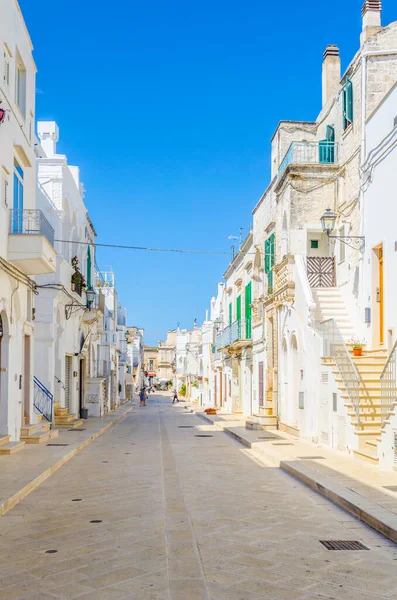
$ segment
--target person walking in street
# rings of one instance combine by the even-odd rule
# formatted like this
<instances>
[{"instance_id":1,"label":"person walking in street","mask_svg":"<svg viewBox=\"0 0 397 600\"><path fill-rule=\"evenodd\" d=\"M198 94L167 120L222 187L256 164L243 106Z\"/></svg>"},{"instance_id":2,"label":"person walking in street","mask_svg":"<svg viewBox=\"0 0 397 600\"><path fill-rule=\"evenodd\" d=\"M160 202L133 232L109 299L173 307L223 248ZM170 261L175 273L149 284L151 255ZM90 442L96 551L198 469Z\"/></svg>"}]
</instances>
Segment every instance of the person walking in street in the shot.
<instances>
[{"instance_id":1,"label":"person walking in street","mask_svg":"<svg viewBox=\"0 0 397 600\"><path fill-rule=\"evenodd\" d=\"M177 396L177 392L178 391L174 390L173 395L173 400L172 404L176 403L175 402L179 403L178 394Z\"/></svg>"},{"instance_id":2,"label":"person walking in street","mask_svg":"<svg viewBox=\"0 0 397 600\"><path fill-rule=\"evenodd\" d=\"M140 406L146 406L146 392L144 387L143 387L140 392Z\"/></svg>"}]
</instances>

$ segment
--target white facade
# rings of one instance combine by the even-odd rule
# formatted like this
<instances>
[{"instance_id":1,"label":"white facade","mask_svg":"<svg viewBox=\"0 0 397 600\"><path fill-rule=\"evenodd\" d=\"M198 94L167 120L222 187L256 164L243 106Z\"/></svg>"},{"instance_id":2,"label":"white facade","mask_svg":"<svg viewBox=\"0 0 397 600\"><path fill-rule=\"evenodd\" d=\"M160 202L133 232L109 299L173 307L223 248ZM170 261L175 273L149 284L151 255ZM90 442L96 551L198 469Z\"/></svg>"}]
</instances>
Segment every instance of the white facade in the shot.
<instances>
[{"instance_id":1,"label":"white facade","mask_svg":"<svg viewBox=\"0 0 397 600\"><path fill-rule=\"evenodd\" d=\"M53 233L40 212L36 212L36 179L34 145L35 89L36 69L32 54L32 44L17 2L13 0L6 0L2 3L0 26L1 63L0 68L0 109L6 111L0 126L0 304L1 327L0 346L0 434L10 435L12 440L19 440L22 423L36 422L33 411L34 301L32 276L41 273L51 273L55 268L55 253L52 239Z\"/></svg>"},{"instance_id":2,"label":"white facade","mask_svg":"<svg viewBox=\"0 0 397 600\"><path fill-rule=\"evenodd\" d=\"M58 154L56 147L59 137L59 131L55 122L38 122L38 132L40 143L37 147L37 204L55 231L55 238L63 242L55 242L56 254L56 270L53 274L37 276L38 294L36 301L35 346L35 373L40 382L53 394L55 403L79 416L83 408L88 408L88 416L100 416L104 411L102 399L102 380L97 371L98 345L103 326L104 297L97 295L91 310L87 310L86 286L91 289L95 283L95 232L88 216L84 201L84 187L80 179L78 167L68 165L66 156Z\"/></svg>"}]
</instances>

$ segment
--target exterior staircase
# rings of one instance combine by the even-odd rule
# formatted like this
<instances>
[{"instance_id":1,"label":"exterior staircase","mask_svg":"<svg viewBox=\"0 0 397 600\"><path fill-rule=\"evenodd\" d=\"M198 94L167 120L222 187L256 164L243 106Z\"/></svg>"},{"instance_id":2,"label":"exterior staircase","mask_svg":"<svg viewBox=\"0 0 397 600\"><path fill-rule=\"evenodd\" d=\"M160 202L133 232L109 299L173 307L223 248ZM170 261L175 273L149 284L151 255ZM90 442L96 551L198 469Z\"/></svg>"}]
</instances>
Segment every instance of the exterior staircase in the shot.
<instances>
[{"instance_id":1,"label":"exterior staircase","mask_svg":"<svg viewBox=\"0 0 397 600\"><path fill-rule=\"evenodd\" d=\"M336 322L343 337L346 343L354 334L354 330L352 326L351 321L346 308L343 297L339 289L334 287L320 287L311 289L314 302L315 302L316 306L314 317L317 324L319 324L329 319L334 319Z\"/></svg>"},{"instance_id":2,"label":"exterior staircase","mask_svg":"<svg viewBox=\"0 0 397 600\"><path fill-rule=\"evenodd\" d=\"M355 433L358 437L358 449L352 451L356 457L375 464L379 462L377 451L377 447L381 438L381 403L380 376L386 363L387 357L387 350L363 350L362 356L358 357L353 356L352 349L351 352L353 361L361 378L359 411L360 422L358 423L356 413L352 405L345 389L336 365L333 370L342 397L348 410L348 414L355 429Z\"/></svg>"},{"instance_id":3,"label":"exterior staircase","mask_svg":"<svg viewBox=\"0 0 397 600\"><path fill-rule=\"evenodd\" d=\"M54 404L55 423L58 429L75 429L80 428L83 424L83 420L77 418L76 414L72 413L69 413L67 408L62 408L59 402Z\"/></svg>"},{"instance_id":4,"label":"exterior staircase","mask_svg":"<svg viewBox=\"0 0 397 600\"><path fill-rule=\"evenodd\" d=\"M29 444L39 444L47 442L47 441L56 437L59 435L59 431L55 429L50 430L51 424L47 421L43 420L43 416L41 414L36 415L37 424L26 424L22 426L20 438L24 443Z\"/></svg>"},{"instance_id":5,"label":"exterior staircase","mask_svg":"<svg viewBox=\"0 0 397 600\"><path fill-rule=\"evenodd\" d=\"M255 429L278 430L278 421L277 416L273 416L273 409L271 401L266 401L265 406L259 407L259 413L255 414L251 417L246 420L246 429Z\"/></svg>"}]
</instances>

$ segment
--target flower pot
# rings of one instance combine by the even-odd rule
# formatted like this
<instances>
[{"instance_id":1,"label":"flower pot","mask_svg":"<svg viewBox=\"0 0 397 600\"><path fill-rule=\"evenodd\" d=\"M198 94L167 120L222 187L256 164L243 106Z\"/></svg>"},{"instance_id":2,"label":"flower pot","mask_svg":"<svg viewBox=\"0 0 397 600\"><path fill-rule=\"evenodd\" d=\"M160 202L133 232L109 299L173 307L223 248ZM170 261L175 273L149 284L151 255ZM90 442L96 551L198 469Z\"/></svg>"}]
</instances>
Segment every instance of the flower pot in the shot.
<instances>
[{"instance_id":1,"label":"flower pot","mask_svg":"<svg viewBox=\"0 0 397 600\"><path fill-rule=\"evenodd\" d=\"M353 348L353 352L354 356L362 356L362 348Z\"/></svg>"}]
</instances>

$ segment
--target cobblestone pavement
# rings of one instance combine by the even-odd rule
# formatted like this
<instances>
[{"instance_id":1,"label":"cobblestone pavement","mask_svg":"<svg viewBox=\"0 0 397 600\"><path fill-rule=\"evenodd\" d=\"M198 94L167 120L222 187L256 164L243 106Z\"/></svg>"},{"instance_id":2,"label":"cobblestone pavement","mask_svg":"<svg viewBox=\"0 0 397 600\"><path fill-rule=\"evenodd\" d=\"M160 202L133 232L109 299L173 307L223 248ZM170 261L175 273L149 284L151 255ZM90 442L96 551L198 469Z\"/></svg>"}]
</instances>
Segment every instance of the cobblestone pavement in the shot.
<instances>
[{"instance_id":1,"label":"cobblestone pavement","mask_svg":"<svg viewBox=\"0 0 397 600\"><path fill-rule=\"evenodd\" d=\"M326 599L349 600L397 599L397 546L278 469L265 466L247 449L178 405L172 407L168 396L150 396L147 408L136 408L130 415L69 462L0 520L0 600L22 599L41 600L78 598L82 600L132 599L139 600L322 600ZM318 540L358 540L370 549L360 551L329 551Z\"/></svg>"}]
</instances>

